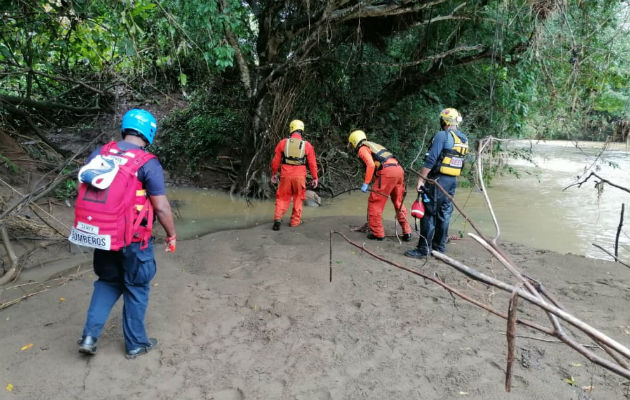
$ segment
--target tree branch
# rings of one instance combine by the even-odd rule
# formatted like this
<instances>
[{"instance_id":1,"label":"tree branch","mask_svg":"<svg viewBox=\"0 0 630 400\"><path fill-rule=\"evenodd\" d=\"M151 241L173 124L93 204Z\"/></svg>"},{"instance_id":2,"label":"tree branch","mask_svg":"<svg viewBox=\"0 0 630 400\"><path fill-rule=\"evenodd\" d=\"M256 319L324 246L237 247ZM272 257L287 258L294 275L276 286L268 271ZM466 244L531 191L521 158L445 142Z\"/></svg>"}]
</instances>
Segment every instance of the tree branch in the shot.
<instances>
[{"instance_id":1,"label":"tree branch","mask_svg":"<svg viewBox=\"0 0 630 400\"><path fill-rule=\"evenodd\" d=\"M27 99L22 97L6 95L0 95L0 103L5 102L3 103L11 104L17 106L25 106L43 110L59 109L71 111L76 112L96 112L103 111L103 108L99 107L77 107L65 104L52 102L42 101L38 101Z\"/></svg>"},{"instance_id":2,"label":"tree branch","mask_svg":"<svg viewBox=\"0 0 630 400\"><path fill-rule=\"evenodd\" d=\"M400 67L405 68L419 65L426 62L440 60L444 58L448 57L461 52L478 51L484 52L486 48L484 45L479 44L471 46L462 46L448 50L444 52L428 56L418 60L402 63L394 63L372 62L364 62L360 65L379 65L390 66L400 68Z\"/></svg>"},{"instance_id":3,"label":"tree branch","mask_svg":"<svg viewBox=\"0 0 630 400\"><path fill-rule=\"evenodd\" d=\"M603 178L596 173L595 172L591 172L587 177L582 180L568 186L563 189L563 191L571 187L576 186L580 187L589 180L593 176L599 179L600 179L601 182L606 183L616 188L624 191L630 193L630 189L619 185L612 182L608 180Z\"/></svg>"}]
</instances>

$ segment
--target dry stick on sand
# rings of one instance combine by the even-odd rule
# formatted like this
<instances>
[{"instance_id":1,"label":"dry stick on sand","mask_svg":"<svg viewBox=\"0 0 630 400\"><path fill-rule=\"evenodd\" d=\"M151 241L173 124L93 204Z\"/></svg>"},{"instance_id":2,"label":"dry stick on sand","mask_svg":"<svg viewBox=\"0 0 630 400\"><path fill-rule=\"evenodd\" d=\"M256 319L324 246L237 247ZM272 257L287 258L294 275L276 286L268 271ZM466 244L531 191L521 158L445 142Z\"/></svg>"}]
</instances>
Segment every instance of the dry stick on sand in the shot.
<instances>
[{"instance_id":1,"label":"dry stick on sand","mask_svg":"<svg viewBox=\"0 0 630 400\"><path fill-rule=\"evenodd\" d=\"M622 345L564 311L544 301L526 291L485 275L441 253L433 251L433 256L454 267L471 278L511 293L516 291L520 297L540 307L561 317L580 329L589 331L602 342L606 343L625 356L629 357L630 351ZM509 315L496 310L490 306L468 296L457 289L444 283L440 280L387 259L369 250L363 246L351 240L342 233L337 231L332 232L340 236L350 244L377 259L395 267L406 271L430 281L440 286L449 292L495 315L507 320ZM588 351L585 347L555 330L547 328L533 321L517 318L516 323L532 328L557 338L577 351L593 362L623 377L630 378L630 370L619 366Z\"/></svg>"},{"instance_id":2,"label":"dry stick on sand","mask_svg":"<svg viewBox=\"0 0 630 400\"><path fill-rule=\"evenodd\" d=\"M516 290L520 297L541 308L546 312L551 313L586 333L588 335L595 338L600 342L620 353L624 357L630 359L630 349L611 338L565 311L541 299L522 289L513 286L479 272L454 259L436 251L432 251L432 255L436 258L455 268L466 275L474 279L496 287L510 293ZM563 331L554 330L549 334L558 338L591 361L619 375L630 379L630 370L611 362L596 355L574 340L568 337Z\"/></svg>"},{"instance_id":3,"label":"dry stick on sand","mask_svg":"<svg viewBox=\"0 0 630 400\"><path fill-rule=\"evenodd\" d=\"M509 304L506 334L508 346L507 364L506 371L505 388L506 392L511 392L511 385L512 369L514 361L516 330L517 307L518 303L518 296L516 292L514 292L511 297Z\"/></svg>"},{"instance_id":4,"label":"dry stick on sand","mask_svg":"<svg viewBox=\"0 0 630 400\"><path fill-rule=\"evenodd\" d=\"M89 267L80 272L81 264L78 264L76 272L67 276L58 278L54 278L47 281L41 282L32 282L32 284L37 284L36 288L29 292L21 296L14 299L3 302L0 302L0 310L2 310L18 303L33 296L43 293L53 288L61 286L72 280L79 278L83 275L87 273L92 271Z\"/></svg>"},{"instance_id":5,"label":"dry stick on sand","mask_svg":"<svg viewBox=\"0 0 630 400\"><path fill-rule=\"evenodd\" d=\"M507 314L501 312L484 303L481 302L463 293L457 289L445 283L441 280L404 266L383 257L369 250L362 245L351 240L341 232L335 231L331 232L342 237L345 241L373 257L394 267L408 272L430 281L440 286L449 292L491 313L504 319L507 319ZM544 333L552 335L554 331L541 325L531 321L522 319L517 319L517 323L521 324ZM331 254L331 260L332 258L332 251Z\"/></svg>"},{"instance_id":6,"label":"dry stick on sand","mask_svg":"<svg viewBox=\"0 0 630 400\"><path fill-rule=\"evenodd\" d=\"M539 291L532 283L533 279L528 277L526 282L522 273L518 270L516 266L500 248L483 237L481 232L479 236L471 233L468 234L485 248L524 284L528 291L535 296L541 301L546 302L540 295ZM554 326L555 330L554 336L558 337L565 343L592 361L600 365L605 366L609 365L608 361L599 357L586 349L586 348L568 336L561 327L557 318L557 314L546 310ZM602 340L600 336L586 329L579 328L582 330L595 341L621 366L623 370L628 370L628 364L610 349L607 339ZM563 307L546 290L542 293L553 302L555 307L564 311ZM544 288L543 284L538 283L539 288ZM463 210L458 209L463 215ZM446 260L447 264L453 265ZM627 358L629 354L624 354ZM455 205L454 199L451 199ZM620 351L618 348L614 350Z\"/></svg>"},{"instance_id":7,"label":"dry stick on sand","mask_svg":"<svg viewBox=\"0 0 630 400\"><path fill-rule=\"evenodd\" d=\"M630 268L630 265L629 265L624 262L620 260L612 253L601 246L595 243L592 243L593 246L601 250L605 253L612 257L614 260L616 262L626 267Z\"/></svg>"},{"instance_id":8,"label":"dry stick on sand","mask_svg":"<svg viewBox=\"0 0 630 400\"><path fill-rule=\"evenodd\" d=\"M624 220L625 205L623 202L621 206L620 216L620 220L617 229L614 248L615 249L614 254L616 259L618 256L618 252L619 238L623 224Z\"/></svg>"},{"instance_id":9,"label":"dry stick on sand","mask_svg":"<svg viewBox=\"0 0 630 400\"><path fill-rule=\"evenodd\" d=\"M477 232L478 236L472 234L468 234L476 240L494 256L517 278L519 282L525 286L528 291L542 301L545 301L541 295L532 284L530 280L526 280L522 273L511 259L509 255L500 248L495 242L498 237L498 235L492 240L487 239L480 230L455 201L453 197L445 191L441 185L436 180L426 179L435 185L452 203L458 211L470 224L473 229ZM578 347L574 348L579 352L584 354L588 351L584 348L578 348L580 345L575 341L569 339L562 329L557 317L554 313L547 311L547 314L550 319L559 338L564 338L567 344L571 343ZM480 152L477 161L478 164L483 164L482 153ZM492 207L489 197L485 196L488 206L492 211ZM619 364L626 369L627 364L624 362ZM597 342L605 348L607 344ZM410 170L419 175L418 171ZM480 175L480 181L484 181ZM618 360L617 356L612 358ZM587 331L586 333L593 338ZM594 340L598 341L595 336ZM485 141L485 138L480 141ZM593 173L590 175L597 175Z\"/></svg>"}]
</instances>

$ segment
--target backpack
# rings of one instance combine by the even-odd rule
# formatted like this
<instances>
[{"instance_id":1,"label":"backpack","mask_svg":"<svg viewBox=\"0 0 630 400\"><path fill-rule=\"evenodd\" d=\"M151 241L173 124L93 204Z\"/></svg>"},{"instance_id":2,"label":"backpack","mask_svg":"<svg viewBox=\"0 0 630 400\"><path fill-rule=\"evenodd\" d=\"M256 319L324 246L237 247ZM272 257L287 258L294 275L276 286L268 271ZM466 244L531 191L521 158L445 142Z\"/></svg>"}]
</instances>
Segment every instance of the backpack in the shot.
<instances>
[{"instance_id":1,"label":"backpack","mask_svg":"<svg viewBox=\"0 0 630 400\"><path fill-rule=\"evenodd\" d=\"M121 150L114 141L103 146L101 153L79 171L79 188L75 208L75 221L68 240L75 244L98 249L115 251L125 247L134 242L141 242L141 249L146 248L151 235L153 220L153 207L137 176L138 169L155 156L140 149ZM95 171L95 166L103 166L107 168L102 175Z\"/></svg>"}]
</instances>

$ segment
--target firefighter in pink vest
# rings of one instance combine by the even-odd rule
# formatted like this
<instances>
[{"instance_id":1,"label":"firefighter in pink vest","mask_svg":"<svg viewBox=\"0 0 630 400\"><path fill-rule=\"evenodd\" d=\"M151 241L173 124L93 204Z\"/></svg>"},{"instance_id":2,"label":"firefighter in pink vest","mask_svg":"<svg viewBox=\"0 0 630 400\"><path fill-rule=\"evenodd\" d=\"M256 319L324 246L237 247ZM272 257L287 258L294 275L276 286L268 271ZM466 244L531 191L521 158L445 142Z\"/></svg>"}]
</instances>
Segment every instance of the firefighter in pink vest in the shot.
<instances>
[{"instance_id":1,"label":"firefighter in pink vest","mask_svg":"<svg viewBox=\"0 0 630 400\"><path fill-rule=\"evenodd\" d=\"M127 358L133 358L146 353L157 345L157 339L147 337L144 320L149 300L150 283L156 272L152 227L154 214L166 232L166 251L175 252L176 234L172 212L167 198L162 167L156 157L143 149L154 141L157 128L157 121L149 111L133 108L124 115L121 129L123 141L112 142L94 151L89 158L90 162L79 172L80 187L75 210L75 224L69 240L74 243L94 248L93 267L98 278L94 283L94 288L79 346L79 352L90 355L96 354L97 341L112 308L122 294L124 301L122 324ZM116 204L109 204L107 199L117 198Z\"/></svg>"},{"instance_id":2,"label":"firefighter in pink vest","mask_svg":"<svg viewBox=\"0 0 630 400\"><path fill-rule=\"evenodd\" d=\"M318 173L314 147L301 137L304 131L304 123L299 120L292 120L289 126L290 136L281 140L276 146L271 166L271 179L272 183L280 182L277 190L274 217L273 230L280 230L281 220L293 200L293 207L289 225L293 227L300 224L304 200L306 193L307 164L312 176L311 187L316 188L318 184ZM276 175L280 168L280 178Z\"/></svg>"}]
</instances>

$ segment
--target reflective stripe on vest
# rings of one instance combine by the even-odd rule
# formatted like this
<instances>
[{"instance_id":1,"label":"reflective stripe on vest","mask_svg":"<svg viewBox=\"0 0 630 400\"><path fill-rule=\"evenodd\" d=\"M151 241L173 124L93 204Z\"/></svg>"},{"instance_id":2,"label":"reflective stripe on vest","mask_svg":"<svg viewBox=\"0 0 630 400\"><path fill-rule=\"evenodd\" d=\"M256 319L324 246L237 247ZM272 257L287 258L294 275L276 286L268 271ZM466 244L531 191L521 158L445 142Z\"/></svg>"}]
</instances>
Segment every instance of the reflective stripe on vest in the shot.
<instances>
[{"instance_id":1,"label":"reflective stripe on vest","mask_svg":"<svg viewBox=\"0 0 630 400\"><path fill-rule=\"evenodd\" d=\"M304 165L306 160L305 153L305 141L300 139L294 138L287 138L285 143L285 147L282 159L282 164L295 165Z\"/></svg>"},{"instance_id":2,"label":"reflective stripe on vest","mask_svg":"<svg viewBox=\"0 0 630 400\"><path fill-rule=\"evenodd\" d=\"M439 163L439 172L442 174L452 176L459 176L463 167L464 161L464 157L468 151L468 143L461 140L460 137L451 130L449 132L452 136L454 140L454 144L452 149L443 149L441 156L441 160Z\"/></svg>"},{"instance_id":3,"label":"reflective stripe on vest","mask_svg":"<svg viewBox=\"0 0 630 400\"><path fill-rule=\"evenodd\" d=\"M376 169L381 169L383 164L388 160L393 157L393 153L381 145L376 143L367 141L364 141L360 144L367 146L371 151L374 162Z\"/></svg>"}]
</instances>

